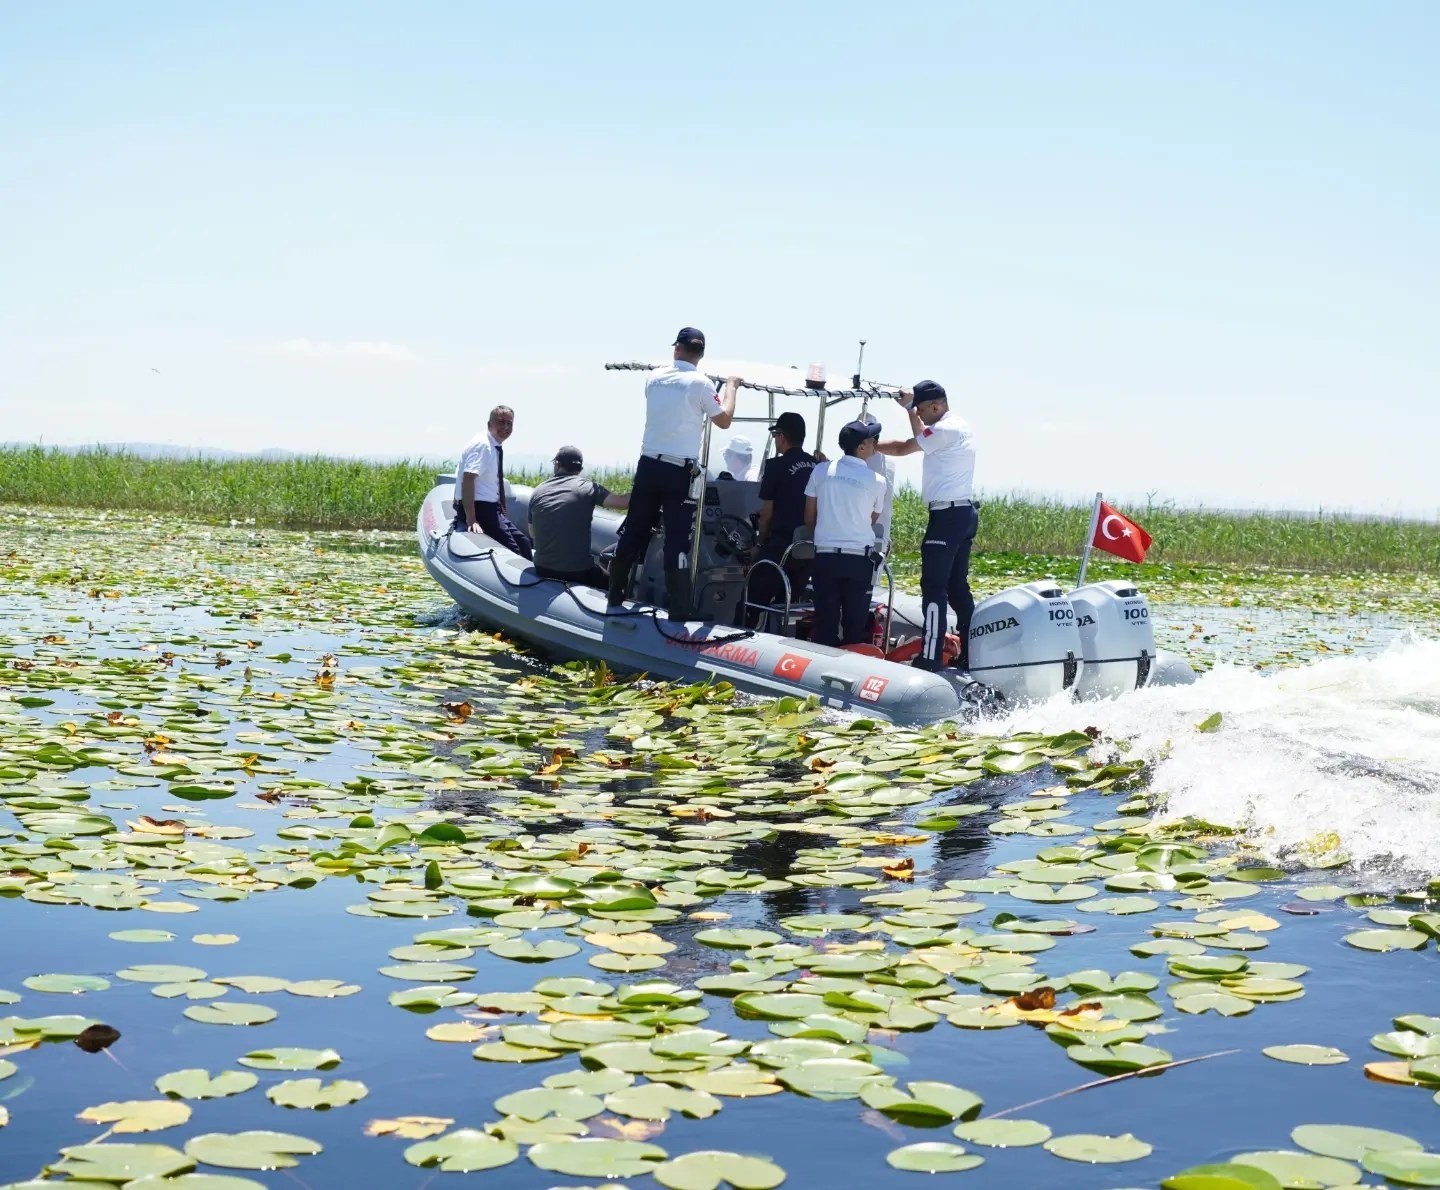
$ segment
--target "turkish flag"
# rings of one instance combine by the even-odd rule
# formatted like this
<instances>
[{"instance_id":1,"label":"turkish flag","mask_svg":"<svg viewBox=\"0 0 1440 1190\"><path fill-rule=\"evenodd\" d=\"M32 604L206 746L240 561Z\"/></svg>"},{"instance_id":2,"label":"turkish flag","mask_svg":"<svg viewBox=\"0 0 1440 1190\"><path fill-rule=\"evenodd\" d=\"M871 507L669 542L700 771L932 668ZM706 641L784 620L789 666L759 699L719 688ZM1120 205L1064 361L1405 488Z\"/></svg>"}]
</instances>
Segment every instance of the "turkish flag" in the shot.
<instances>
[{"instance_id":1,"label":"turkish flag","mask_svg":"<svg viewBox=\"0 0 1440 1190\"><path fill-rule=\"evenodd\" d=\"M1091 545L1096 548L1136 563L1142 562L1152 541L1151 536L1145 530L1102 500L1099 505L1099 516Z\"/></svg>"}]
</instances>

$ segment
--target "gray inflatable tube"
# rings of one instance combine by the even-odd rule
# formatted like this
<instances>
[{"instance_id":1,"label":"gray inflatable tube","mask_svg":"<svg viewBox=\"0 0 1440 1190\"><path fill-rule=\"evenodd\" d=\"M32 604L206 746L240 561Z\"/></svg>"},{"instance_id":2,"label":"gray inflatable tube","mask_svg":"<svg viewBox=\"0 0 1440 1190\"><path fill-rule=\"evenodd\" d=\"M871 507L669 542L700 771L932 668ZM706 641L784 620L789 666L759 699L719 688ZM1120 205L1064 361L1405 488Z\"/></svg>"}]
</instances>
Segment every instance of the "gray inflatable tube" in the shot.
<instances>
[{"instance_id":1,"label":"gray inflatable tube","mask_svg":"<svg viewBox=\"0 0 1440 1190\"><path fill-rule=\"evenodd\" d=\"M526 560L481 534L451 532L453 486L447 482L433 489L418 512L417 533L422 560L428 572L470 617L499 632L559 658L603 661L614 669L691 682L718 678L755 695L817 697L825 707L864 714L899 724L921 724L970 716L987 693L984 686L960 672L929 673L879 658L782 636L701 621L673 622L662 609L634 601L610 612L603 591L541 578ZM527 491L516 486L509 497L510 515L523 524ZM596 539L613 540L614 526L597 512Z\"/></svg>"}]
</instances>

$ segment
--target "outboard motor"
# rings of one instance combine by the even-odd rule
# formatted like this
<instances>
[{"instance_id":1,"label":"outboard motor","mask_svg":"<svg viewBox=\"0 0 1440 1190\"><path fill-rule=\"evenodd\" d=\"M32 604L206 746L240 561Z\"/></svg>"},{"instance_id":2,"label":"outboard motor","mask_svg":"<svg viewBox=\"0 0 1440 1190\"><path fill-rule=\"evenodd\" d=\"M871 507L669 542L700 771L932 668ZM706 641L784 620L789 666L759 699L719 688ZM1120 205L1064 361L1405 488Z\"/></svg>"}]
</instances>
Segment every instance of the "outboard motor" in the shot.
<instances>
[{"instance_id":1,"label":"outboard motor","mask_svg":"<svg viewBox=\"0 0 1440 1190\"><path fill-rule=\"evenodd\" d=\"M1082 669L1082 647L1071 602L1052 578L1004 590L976 605L969 634L969 673L1013 701L1043 700L1074 687Z\"/></svg>"},{"instance_id":2,"label":"outboard motor","mask_svg":"<svg viewBox=\"0 0 1440 1190\"><path fill-rule=\"evenodd\" d=\"M1069 598L1074 608L1085 663L1083 675L1077 687L1078 697L1112 697L1145 685L1150 678L1157 654L1148 602L1133 584L1125 580L1111 580L1087 585L1070 593Z\"/></svg>"}]
</instances>

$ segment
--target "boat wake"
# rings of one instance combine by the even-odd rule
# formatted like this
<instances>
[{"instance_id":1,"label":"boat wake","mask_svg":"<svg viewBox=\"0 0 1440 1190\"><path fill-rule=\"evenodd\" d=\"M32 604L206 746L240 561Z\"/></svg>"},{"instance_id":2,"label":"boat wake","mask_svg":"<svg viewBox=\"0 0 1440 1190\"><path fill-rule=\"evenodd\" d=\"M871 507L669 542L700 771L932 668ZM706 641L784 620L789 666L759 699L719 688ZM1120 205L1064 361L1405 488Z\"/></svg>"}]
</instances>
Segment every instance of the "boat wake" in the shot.
<instances>
[{"instance_id":1,"label":"boat wake","mask_svg":"<svg viewBox=\"0 0 1440 1190\"><path fill-rule=\"evenodd\" d=\"M1267 857L1280 862L1337 847L1363 868L1432 875L1440 868L1440 642L1406 637L1367 657L1327 658L1306 666L1264 673L1233 667L1217 667L1189 686L1138 691L1114 700L1076 704L1059 700L1016 712L999 722L1004 730L1054 730L1094 725L1109 739L1129 741L1130 753L1154 762L1153 789L1166 795L1167 816L1191 816L1236 828ZM1221 719L1214 731L1200 732L1196 727L1218 711Z\"/></svg>"}]
</instances>

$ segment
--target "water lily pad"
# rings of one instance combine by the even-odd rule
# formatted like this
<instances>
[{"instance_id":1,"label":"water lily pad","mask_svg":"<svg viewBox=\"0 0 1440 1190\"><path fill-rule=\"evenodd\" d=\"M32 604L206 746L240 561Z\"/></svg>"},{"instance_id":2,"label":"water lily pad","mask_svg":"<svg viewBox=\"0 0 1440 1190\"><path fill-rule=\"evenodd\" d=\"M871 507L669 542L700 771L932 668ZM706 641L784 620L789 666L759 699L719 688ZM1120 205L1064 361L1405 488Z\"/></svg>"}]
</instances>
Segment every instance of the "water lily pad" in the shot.
<instances>
[{"instance_id":1,"label":"water lily pad","mask_svg":"<svg viewBox=\"0 0 1440 1190\"><path fill-rule=\"evenodd\" d=\"M473 1172L502 1167L516 1160L519 1154L518 1146L511 1141L474 1129L460 1129L438 1138L409 1146L403 1151L406 1163L424 1168L436 1168L448 1172Z\"/></svg>"},{"instance_id":2,"label":"water lily pad","mask_svg":"<svg viewBox=\"0 0 1440 1190\"><path fill-rule=\"evenodd\" d=\"M1390 1180L1407 1186L1440 1187L1440 1154L1424 1152L1398 1151L1372 1151L1366 1153L1360 1162L1366 1171L1379 1174Z\"/></svg>"},{"instance_id":3,"label":"water lily pad","mask_svg":"<svg viewBox=\"0 0 1440 1190\"><path fill-rule=\"evenodd\" d=\"M1415 950L1424 948L1428 941L1427 935L1415 929L1375 929L1355 932L1345 935L1343 939L1349 945L1362 949L1380 952L1390 952L1398 950Z\"/></svg>"},{"instance_id":4,"label":"water lily pad","mask_svg":"<svg viewBox=\"0 0 1440 1190\"><path fill-rule=\"evenodd\" d=\"M659 1184L670 1190L714 1190L727 1185L737 1190L771 1190L785 1182L786 1174L782 1168L766 1158L723 1151L699 1151L683 1155L653 1168L652 1175Z\"/></svg>"},{"instance_id":5,"label":"water lily pad","mask_svg":"<svg viewBox=\"0 0 1440 1190\"><path fill-rule=\"evenodd\" d=\"M1052 1136L1052 1130L1046 1125L1038 1121L1019 1119L993 1118L958 1124L953 1131L959 1139L990 1147L1002 1148L1025 1147L1041 1144Z\"/></svg>"},{"instance_id":6,"label":"water lily pad","mask_svg":"<svg viewBox=\"0 0 1440 1190\"><path fill-rule=\"evenodd\" d=\"M235 1026L254 1026L274 1020L278 1015L276 1010L264 1005L230 1001L189 1006L183 1011L186 1017L202 1023Z\"/></svg>"},{"instance_id":7,"label":"water lily pad","mask_svg":"<svg viewBox=\"0 0 1440 1190\"><path fill-rule=\"evenodd\" d=\"M1239 1154L1232 1159L1232 1163L1261 1169L1272 1175L1286 1190L1295 1187L1305 1190L1311 1187L1342 1187L1358 1184L1361 1178L1361 1171L1348 1162L1334 1158L1289 1151L1266 1151Z\"/></svg>"},{"instance_id":8,"label":"water lily pad","mask_svg":"<svg viewBox=\"0 0 1440 1190\"><path fill-rule=\"evenodd\" d=\"M170 1099L156 1100L108 1102L88 1108L79 1113L78 1118L90 1123L109 1125L114 1134L129 1134L159 1131L185 1123L191 1117L191 1109L187 1104Z\"/></svg>"},{"instance_id":9,"label":"water lily pad","mask_svg":"<svg viewBox=\"0 0 1440 1190\"><path fill-rule=\"evenodd\" d=\"M186 1143L185 1152L196 1161L217 1167L253 1170L267 1170L291 1168L298 1165L297 1157L318 1154L323 1146L312 1140L291 1134L268 1131L243 1131L236 1133L210 1133L194 1137Z\"/></svg>"},{"instance_id":10,"label":"water lily pad","mask_svg":"<svg viewBox=\"0 0 1440 1190\"><path fill-rule=\"evenodd\" d=\"M326 1085L319 1077L294 1080L287 1080L269 1088L265 1095L276 1105L289 1108L317 1110L325 1110L358 1102L369 1094L368 1088L361 1082L354 1080L334 1080Z\"/></svg>"},{"instance_id":11,"label":"water lily pad","mask_svg":"<svg viewBox=\"0 0 1440 1190\"><path fill-rule=\"evenodd\" d=\"M1286 1190L1281 1182L1270 1173L1255 1166L1227 1163L1195 1166L1163 1180L1161 1184L1162 1190ZM1314 1186L1307 1183L1307 1190L1314 1190Z\"/></svg>"},{"instance_id":12,"label":"water lily pad","mask_svg":"<svg viewBox=\"0 0 1440 1190\"><path fill-rule=\"evenodd\" d=\"M1302 1065L1326 1065L1343 1064L1349 1060L1348 1055L1333 1047L1303 1044L1267 1046L1261 1051L1267 1056L1280 1061Z\"/></svg>"},{"instance_id":13,"label":"water lily pad","mask_svg":"<svg viewBox=\"0 0 1440 1190\"><path fill-rule=\"evenodd\" d=\"M1094 1134L1072 1134L1055 1137L1042 1143L1045 1149L1055 1155L1071 1161L1094 1164L1103 1163L1119 1163L1138 1160L1150 1155L1153 1150L1152 1146L1128 1133L1117 1136L1110 1136Z\"/></svg>"},{"instance_id":14,"label":"water lily pad","mask_svg":"<svg viewBox=\"0 0 1440 1190\"><path fill-rule=\"evenodd\" d=\"M975 1168L984 1163L983 1156L970 1153L961 1146L945 1142L920 1142L892 1150L886 1156L887 1163L896 1169L924 1173L958 1172Z\"/></svg>"},{"instance_id":15,"label":"water lily pad","mask_svg":"<svg viewBox=\"0 0 1440 1190\"><path fill-rule=\"evenodd\" d=\"M967 1090L946 1083L920 1081L907 1084L908 1094L895 1087L871 1082L862 1087L860 1096L867 1105L903 1123L925 1125L972 1119L979 1113L983 1104L980 1097Z\"/></svg>"},{"instance_id":16,"label":"water lily pad","mask_svg":"<svg viewBox=\"0 0 1440 1190\"><path fill-rule=\"evenodd\" d=\"M237 1059L241 1064L256 1069L284 1071L319 1070L329 1069L341 1063L341 1056L332 1049L315 1049L300 1047L275 1047L268 1050L253 1051Z\"/></svg>"},{"instance_id":17,"label":"water lily pad","mask_svg":"<svg viewBox=\"0 0 1440 1190\"><path fill-rule=\"evenodd\" d=\"M206 972L201 969L182 965L150 964L139 964L121 970L116 973L118 977L129 981L161 984L193 982L206 979Z\"/></svg>"},{"instance_id":18,"label":"water lily pad","mask_svg":"<svg viewBox=\"0 0 1440 1190\"><path fill-rule=\"evenodd\" d=\"M582 1177L620 1177L643 1176L652 1172L667 1156L665 1150L656 1145L635 1141L594 1138L584 1138L565 1142L545 1142L532 1146L527 1153L529 1160L539 1168L552 1172Z\"/></svg>"},{"instance_id":19,"label":"water lily pad","mask_svg":"<svg viewBox=\"0 0 1440 1190\"><path fill-rule=\"evenodd\" d=\"M62 1157L51 1168L78 1182L120 1183L147 1177L162 1178L183 1173L194 1168L195 1159L169 1146L153 1144L128 1144L96 1143L60 1149Z\"/></svg>"},{"instance_id":20,"label":"water lily pad","mask_svg":"<svg viewBox=\"0 0 1440 1190\"><path fill-rule=\"evenodd\" d=\"M1347 1160L1359 1160L1369 1152L1409 1151L1420 1152L1424 1148L1419 1142L1405 1135L1378 1129L1343 1124L1311 1125L1297 1126L1291 1133L1291 1139L1301 1148L1321 1155Z\"/></svg>"},{"instance_id":21,"label":"water lily pad","mask_svg":"<svg viewBox=\"0 0 1440 1190\"><path fill-rule=\"evenodd\" d=\"M204 1069L193 1068L176 1071L159 1077L155 1083L156 1089L165 1094L183 1099L198 1100L226 1097L242 1093L256 1086L259 1080L257 1076L243 1071L223 1071L213 1077Z\"/></svg>"},{"instance_id":22,"label":"water lily pad","mask_svg":"<svg viewBox=\"0 0 1440 1190\"><path fill-rule=\"evenodd\" d=\"M597 1096L571 1088L540 1087L521 1090L495 1100L495 1109L503 1114L531 1121L539 1120L549 1115L572 1120L584 1120L601 1113L605 1106Z\"/></svg>"},{"instance_id":23,"label":"water lily pad","mask_svg":"<svg viewBox=\"0 0 1440 1190\"><path fill-rule=\"evenodd\" d=\"M28 977L23 980L23 986L32 991L70 995L106 990L111 986L108 980L100 977L87 975L43 974Z\"/></svg>"},{"instance_id":24,"label":"water lily pad","mask_svg":"<svg viewBox=\"0 0 1440 1190\"><path fill-rule=\"evenodd\" d=\"M722 1109L720 1101L708 1093L690 1088L669 1086L661 1083L646 1083L616 1090L605 1097L604 1107L619 1115L643 1120L666 1121L674 1111L693 1118L707 1118Z\"/></svg>"}]
</instances>

